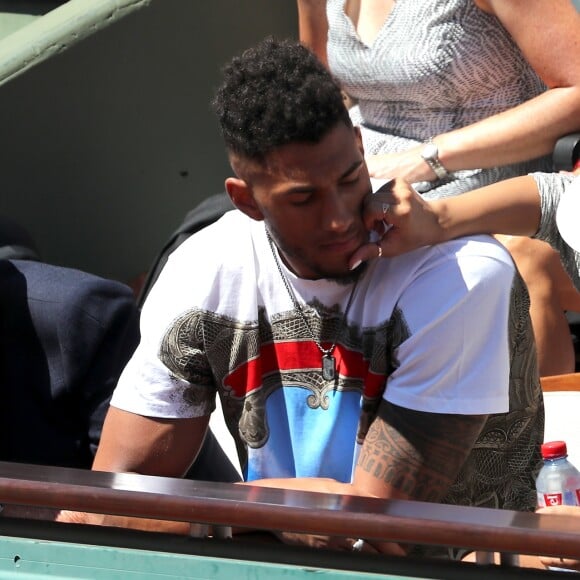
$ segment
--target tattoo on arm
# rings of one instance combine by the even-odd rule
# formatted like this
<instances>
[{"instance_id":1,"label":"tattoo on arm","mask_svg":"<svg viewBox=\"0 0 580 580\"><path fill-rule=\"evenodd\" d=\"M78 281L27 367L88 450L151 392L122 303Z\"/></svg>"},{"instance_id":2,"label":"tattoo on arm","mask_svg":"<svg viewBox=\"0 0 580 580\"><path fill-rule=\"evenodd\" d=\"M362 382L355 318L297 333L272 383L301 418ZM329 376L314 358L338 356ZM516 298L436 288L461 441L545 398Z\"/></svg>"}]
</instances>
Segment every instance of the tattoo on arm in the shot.
<instances>
[{"instance_id":1,"label":"tattoo on arm","mask_svg":"<svg viewBox=\"0 0 580 580\"><path fill-rule=\"evenodd\" d=\"M378 413L369 430L358 461L358 468L375 479L377 488L391 488L389 496L435 502L443 499L457 475L474 444L486 420L487 415L462 415L429 413L410 410L382 401ZM376 489L378 495L385 495Z\"/></svg>"}]
</instances>

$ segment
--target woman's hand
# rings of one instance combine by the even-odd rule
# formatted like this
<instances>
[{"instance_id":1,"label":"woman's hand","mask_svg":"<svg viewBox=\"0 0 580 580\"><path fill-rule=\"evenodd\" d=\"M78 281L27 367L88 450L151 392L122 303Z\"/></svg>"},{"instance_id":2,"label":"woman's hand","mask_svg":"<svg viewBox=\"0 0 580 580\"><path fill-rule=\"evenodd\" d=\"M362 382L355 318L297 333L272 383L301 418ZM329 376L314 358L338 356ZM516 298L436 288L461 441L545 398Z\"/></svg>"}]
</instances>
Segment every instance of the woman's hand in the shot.
<instances>
[{"instance_id":1,"label":"woman's hand","mask_svg":"<svg viewBox=\"0 0 580 580\"><path fill-rule=\"evenodd\" d=\"M366 159L369 175L375 178L400 178L410 183L414 183L424 181L433 181L437 178L432 170L422 157L423 145L400 152L375 155L366 155Z\"/></svg>"},{"instance_id":2,"label":"woman's hand","mask_svg":"<svg viewBox=\"0 0 580 580\"><path fill-rule=\"evenodd\" d=\"M427 202L407 183L401 179L396 179L378 192L367 196L363 209L363 219L368 230L376 232L379 238L376 243L369 243L362 246L355 251L350 260L351 269L355 268L363 261L378 257L391 257L428 245L443 241L444 232L440 224L440 218L436 211L439 205L435 202Z\"/></svg>"}]
</instances>

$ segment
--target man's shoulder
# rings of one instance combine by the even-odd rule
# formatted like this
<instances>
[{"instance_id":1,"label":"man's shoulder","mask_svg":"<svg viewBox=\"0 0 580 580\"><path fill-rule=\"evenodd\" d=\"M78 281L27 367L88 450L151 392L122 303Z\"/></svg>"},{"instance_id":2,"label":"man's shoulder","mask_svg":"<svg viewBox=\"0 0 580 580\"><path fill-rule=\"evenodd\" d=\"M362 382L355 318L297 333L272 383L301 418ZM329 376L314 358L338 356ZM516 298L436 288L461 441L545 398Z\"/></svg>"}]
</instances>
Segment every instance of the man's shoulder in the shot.
<instances>
[{"instance_id":1,"label":"man's shoulder","mask_svg":"<svg viewBox=\"0 0 580 580\"><path fill-rule=\"evenodd\" d=\"M431 259L442 268L441 276L442 280L447 276L458 277L461 287L468 293L476 286L486 286L495 285L497 289L503 286L506 290L511 288L513 284L513 279L516 269L510 254L501 243L490 236L483 235L460 238L441 244L432 247L433 255Z\"/></svg>"},{"instance_id":2,"label":"man's shoulder","mask_svg":"<svg viewBox=\"0 0 580 580\"><path fill-rule=\"evenodd\" d=\"M171 254L169 261L189 261L193 260L200 265L204 263L215 264L228 262L233 255L247 254L249 245L253 244L253 238L262 226L262 222L256 222L237 209L227 212L215 222L192 235L186 240Z\"/></svg>"},{"instance_id":3,"label":"man's shoulder","mask_svg":"<svg viewBox=\"0 0 580 580\"><path fill-rule=\"evenodd\" d=\"M514 276L515 268L512 257L504 246L491 236L484 235L466 236L424 248L418 266L421 270L445 266L463 273L467 276L472 275L482 279L502 275Z\"/></svg>"},{"instance_id":4,"label":"man's shoulder","mask_svg":"<svg viewBox=\"0 0 580 580\"><path fill-rule=\"evenodd\" d=\"M493 237L488 235L478 235L462 237L429 247L433 250L458 259L479 258L496 260L510 267L513 267L513 261L509 253L505 247Z\"/></svg>"},{"instance_id":5,"label":"man's shoulder","mask_svg":"<svg viewBox=\"0 0 580 580\"><path fill-rule=\"evenodd\" d=\"M389 300L397 302L406 309L416 310L424 310L424 305L433 308L447 304L450 300L463 301L465 305L476 303L481 292L490 296L508 296L513 284L515 269L511 257L503 247L490 237L481 236L463 238L440 244L422 248L392 259L380 260L373 266L373 280L370 287L381 288L382 300Z\"/></svg>"},{"instance_id":6,"label":"man's shoulder","mask_svg":"<svg viewBox=\"0 0 580 580\"><path fill-rule=\"evenodd\" d=\"M445 266L464 271L478 271L491 274L497 271L506 271L512 274L515 269L512 258L504 246L492 237L484 235L459 238L435 245L420 248L414 251L399 256L390 260L390 267L401 274L407 276L433 270L437 271Z\"/></svg>"},{"instance_id":7,"label":"man's shoulder","mask_svg":"<svg viewBox=\"0 0 580 580\"><path fill-rule=\"evenodd\" d=\"M143 314L156 310L172 317L193 308L213 309L227 293L235 291L239 293L242 281L250 280L253 285L256 279L256 256L261 250L255 245L264 242L258 237L264 233L263 224L250 219L237 209L225 214L220 219L184 241L169 257L166 264L152 288L143 307Z\"/></svg>"}]
</instances>

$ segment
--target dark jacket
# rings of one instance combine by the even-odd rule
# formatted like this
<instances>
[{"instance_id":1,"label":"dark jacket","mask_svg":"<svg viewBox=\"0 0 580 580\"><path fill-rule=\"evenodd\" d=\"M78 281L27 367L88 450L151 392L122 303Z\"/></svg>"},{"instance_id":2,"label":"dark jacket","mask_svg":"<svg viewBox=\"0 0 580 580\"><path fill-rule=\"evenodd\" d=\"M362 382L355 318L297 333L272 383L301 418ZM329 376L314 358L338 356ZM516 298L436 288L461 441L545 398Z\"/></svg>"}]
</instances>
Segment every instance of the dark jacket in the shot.
<instances>
[{"instance_id":1,"label":"dark jacket","mask_svg":"<svg viewBox=\"0 0 580 580\"><path fill-rule=\"evenodd\" d=\"M120 373L139 342L138 311L131 290L123 284L75 270L32 261L0 260L0 425L0 460L74 467L89 468L100 437L102 424L112 392Z\"/></svg>"}]
</instances>

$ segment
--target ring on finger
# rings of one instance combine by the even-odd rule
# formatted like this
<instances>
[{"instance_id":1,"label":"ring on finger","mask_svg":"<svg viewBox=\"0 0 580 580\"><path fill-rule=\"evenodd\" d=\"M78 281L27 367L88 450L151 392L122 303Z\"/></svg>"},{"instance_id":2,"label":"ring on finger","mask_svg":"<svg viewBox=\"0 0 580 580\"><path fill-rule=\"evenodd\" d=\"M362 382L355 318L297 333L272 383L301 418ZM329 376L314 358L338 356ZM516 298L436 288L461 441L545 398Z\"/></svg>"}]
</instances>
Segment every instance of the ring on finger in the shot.
<instances>
[{"instance_id":1,"label":"ring on finger","mask_svg":"<svg viewBox=\"0 0 580 580\"><path fill-rule=\"evenodd\" d=\"M364 540L360 538L353 543L352 547L352 551L356 552L360 552L362 549L364 545Z\"/></svg>"},{"instance_id":2,"label":"ring on finger","mask_svg":"<svg viewBox=\"0 0 580 580\"><path fill-rule=\"evenodd\" d=\"M378 256L376 257L381 258L382 256L382 248L379 242L376 243L378 250Z\"/></svg>"},{"instance_id":3,"label":"ring on finger","mask_svg":"<svg viewBox=\"0 0 580 580\"><path fill-rule=\"evenodd\" d=\"M383 221L383 236L392 226L392 224L388 223L386 216L391 207L389 203L384 202L382 203ZM382 254L380 250L379 255L380 258Z\"/></svg>"}]
</instances>

